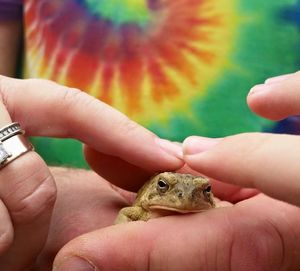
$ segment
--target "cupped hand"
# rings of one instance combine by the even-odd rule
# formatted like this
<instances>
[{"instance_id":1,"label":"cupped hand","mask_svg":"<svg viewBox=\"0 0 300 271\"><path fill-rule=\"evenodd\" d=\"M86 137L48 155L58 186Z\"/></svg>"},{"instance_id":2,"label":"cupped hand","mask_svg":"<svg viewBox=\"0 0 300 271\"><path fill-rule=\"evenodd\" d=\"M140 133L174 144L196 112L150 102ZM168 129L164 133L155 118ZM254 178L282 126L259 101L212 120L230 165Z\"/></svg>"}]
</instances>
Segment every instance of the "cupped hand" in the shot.
<instances>
[{"instance_id":1,"label":"cupped hand","mask_svg":"<svg viewBox=\"0 0 300 271\"><path fill-rule=\"evenodd\" d=\"M61 86L49 81L32 79L28 80L18 80L0 76L0 127L17 120L26 132L26 135L62 137L71 137L79 140L108 156L113 155L119 159L138 168L143 172L149 173L165 169L173 170L182 166L183 162L178 156L178 147L169 142L160 139L150 132L131 121L122 114L105 104L80 91ZM44 248L46 242L54 204L56 197L56 187L52 176L43 160L35 152L30 152L18 158L0 170L0 215L1 219L0 232L0 270L9 271L25 270L36 262L36 258ZM67 231L74 228L65 227L66 240L69 235ZM56 224L50 231L54 231L60 228ZM71 223L80 224L75 218ZM85 232L78 228L78 233ZM74 201L78 200L74 196ZM73 232L72 236L77 236Z\"/></svg>"},{"instance_id":2,"label":"cupped hand","mask_svg":"<svg viewBox=\"0 0 300 271\"><path fill-rule=\"evenodd\" d=\"M122 270L207 270L271 271L278 270L298 271L300 248L300 230L298 226L300 222L300 212L297 207L275 200L263 195L258 195L229 207L218 208L208 212L186 215L170 216L154 219L147 222L133 222L102 228L80 236L70 241L57 255L54 265L54 271L81 270L109 270L113 271Z\"/></svg>"},{"instance_id":3,"label":"cupped hand","mask_svg":"<svg viewBox=\"0 0 300 271\"><path fill-rule=\"evenodd\" d=\"M130 270L228 270L250 271L299 270L300 262L300 215L299 202L300 197L298 165L300 142L297 136L258 134L253 133L234 136L216 140L194 137L187 139L184 143L185 160L191 169L229 184L258 189L265 193L249 196L246 192L244 199L234 205L196 214L172 216L154 219L147 222L134 222L104 228L78 237L69 242L57 255L54 265L56 271L73 270ZM260 91L254 90L248 98L249 106L258 114L273 119L280 119L292 114L299 114L300 85L298 73L278 79L269 80L266 85L258 87ZM215 191L225 199L230 199L232 194L227 194L219 188L220 182L215 182Z\"/></svg>"}]
</instances>

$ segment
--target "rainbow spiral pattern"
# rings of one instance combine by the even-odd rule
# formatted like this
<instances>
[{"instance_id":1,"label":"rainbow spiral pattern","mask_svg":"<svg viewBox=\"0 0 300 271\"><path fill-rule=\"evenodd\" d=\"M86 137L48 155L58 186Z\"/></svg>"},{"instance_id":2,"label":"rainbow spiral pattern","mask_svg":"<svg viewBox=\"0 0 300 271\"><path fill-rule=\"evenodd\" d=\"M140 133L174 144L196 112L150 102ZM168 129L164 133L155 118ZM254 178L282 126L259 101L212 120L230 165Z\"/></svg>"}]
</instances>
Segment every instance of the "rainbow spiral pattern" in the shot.
<instances>
[{"instance_id":1,"label":"rainbow spiral pattern","mask_svg":"<svg viewBox=\"0 0 300 271\"><path fill-rule=\"evenodd\" d=\"M77 87L110 104L140 122L149 122L155 120L167 120L174 110L183 110L188 101L196 96L204 94L207 86L226 63L231 46L221 41L233 39L234 31L231 12L232 8L223 8L228 1L170 0L127 0L97 1L93 0L75 1L49 1L45 0L35 1L27 1L27 24L32 26L28 31L27 37L29 52L27 60L31 72L30 76L49 78L67 85Z\"/></svg>"},{"instance_id":2,"label":"rainbow spiral pattern","mask_svg":"<svg viewBox=\"0 0 300 271\"><path fill-rule=\"evenodd\" d=\"M245 97L251 86L262 81L267 77L285 73L299 69L299 34L300 0L269 1L249 0L62 0L25 0L25 13L26 77L37 77L50 79L69 86L79 88L113 106L138 122L164 137L179 141L192 134L199 134L209 136L221 136L248 131L270 130L275 125L255 116L249 111L245 102Z\"/></svg>"}]
</instances>

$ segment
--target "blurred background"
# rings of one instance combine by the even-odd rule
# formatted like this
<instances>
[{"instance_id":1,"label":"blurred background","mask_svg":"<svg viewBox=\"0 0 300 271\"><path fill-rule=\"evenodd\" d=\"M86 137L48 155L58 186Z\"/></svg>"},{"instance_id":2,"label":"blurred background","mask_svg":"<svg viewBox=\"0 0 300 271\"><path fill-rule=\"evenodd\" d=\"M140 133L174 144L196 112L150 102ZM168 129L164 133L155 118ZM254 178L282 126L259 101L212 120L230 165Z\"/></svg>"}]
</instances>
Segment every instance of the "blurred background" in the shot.
<instances>
[{"instance_id":1,"label":"blurred background","mask_svg":"<svg viewBox=\"0 0 300 271\"><path fill-rule=\"evenodd\" d=\"M246 106L246 97L249 90L253 85L263 82L266 78L299 70L300 66L300 1L296 0L265 1L257 0L135 0L25 0L23 8L23 61L19 66L19 76L26 78L47 78L69 86L78 88L111 105L160 136L175 141L181 141L189 135L200 135L212 137L220 137L243 132L261 131L281 133L300 133L300 122L297 116L275 123L255 116ZM33 141L38 152L52 165L61 165L86 167L81 151L81 143L71 140L34 138Z\"/></svg>"}]
</instances>

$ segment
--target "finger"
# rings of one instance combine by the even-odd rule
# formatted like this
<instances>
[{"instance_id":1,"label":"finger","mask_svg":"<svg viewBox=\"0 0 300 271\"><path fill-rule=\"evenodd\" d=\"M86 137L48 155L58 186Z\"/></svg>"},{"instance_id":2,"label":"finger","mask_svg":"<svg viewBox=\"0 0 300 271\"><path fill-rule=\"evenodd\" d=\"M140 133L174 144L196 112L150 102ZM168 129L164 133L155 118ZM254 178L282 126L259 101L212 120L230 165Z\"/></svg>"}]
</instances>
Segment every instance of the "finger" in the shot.
<instances>
[{"instance_id":1,"label":"finger","mask_svg":"<svg viewBox=\"0 0 300 271\"><path fill-rule=\"evenodd\" d=\"M153 171L151 172L143 169L127 162L117 157L108 155L98 152L87 146L85 146L84 151L85 157L92 169L105 179L119 187L132 191L137 191L143 183L156 172Z\"/></svg>"},{"instance_id":2,"label":"finger","mask_svg":"<svg viewBox=\"0 0 300 271\"><path fill-rule=\"evenodd\" d=\"M256 189L250 188L244 188L240 186L226 183L209 178L212 186L212 190L213 194L216 198L234 203L247 199L254 196L258 194L260 192ZM187 164L177 172L182 173L186 173L191 174L196 176L198 175L203 176L203 174L202 173L192 169ZM201 137L202 144L205 144L205 138ZM201 150L200 149L199 145L196 145L197 150ZM210 141L212 140L210 139L206 139Z\"/></svg>"},{"instance_id":3,"label":"finger","mask_svg":"<svg viewBox=\"0 0 300 271\"><path fill-rule=\"evenodd\" d=\"M271 196L300 206L300 175L298 162L300 159L300 147L299 138L296 136L250 133L227 137L208 150L203 152L197 152L193 153L193 144L195 144L195 137L190 143L189 138L185 140L183 145L186 163L193 169L217 180L245 187L249 187L256 188L265 193Z\"/></svg>"},{"instance_id":4,"label":"finger","mask_svg":"<svg viewBox=\"0 0 300 271\"><path fill-rule=\"evenodd\" d=\"M233 203L241 201L254 196L260 192L256 189L242 187L237 185L229 184L212 179L210 179L212 184L213 190L214 195L219 198ZM188 144L184 144L184 149L185 153L199 153L208 150L214 146L223 139L221 138L211 138L196 136L192 136L188 138ZM194 170L186 164L181 171L184 173L190 173L194 175L200 174L204 173Z\"/></svg>"},{"instance_id":5,"label":"finger","mask_svg":"<svg viewBox=\"0 0 300 271\"><path fill-rule=\"evenodd\" d=\"M148 172L124 161L119 158L99 153L86 146L84 149L86 159L93 170L108 181L119 187L121 187L130 191L137 191L141 186L140 184L148 180L156 172ZM228 184L211 179L211 183L213 188L213 192L215 196L221 199L229 201L234 203L246 199L255 195L259 192L255 189L242 188L239 186ZM195 175L203 175L186 165L178 170L179 173L187 173ZM210 146L203 139L202 146L197 146L198 150L202 150L206 149ZM212 145L213 140L209 139L209 140Z\"/></svg>"},{"instance_id":6,"label":"finger","mask_svg":"<svg viewBox=\"0 0 300 271\"><path fill-rule=\"evenodd\" d=\"M12 244L13 242L13 238L14 232L13 227L9 213L6 207L2 201L0 199L0 222L1 220L0 227L0 255L1 255L6 251L7 251Z\"/></svg>"},{"instance_id":7,"label":"finger","mask_svg":"<svg viewBox=\"0 0 300 271\"><path fill-rule=\"evenodd\" d=\"M0 211L4 221L1 220L2 228L6 226L6 231L7 237L3 236L4 240L0 259L0 270L24 270L29 267L42 248L46 240L52 212L56 195L56 188L52 177L47 167L41 158L35 152L28 152L14 160L3 168L0 168L0 198L6 207L1 206ZM1 127L11 122L10 118L3 105L0 102L0 127ZM10 220L14 229L9 223ZM8 218L7 210L9 214L9 221ZM13 240L9 239L13 236Z\"/></svg>"},{"instance_id":8,"label":"finger","mask_svg":"<svg viewBox=\"0 0 300 271\"><path fill-rule=\"evenodd\" d=\"M52 270L51 268L56 254L67 242L84 233L93 231L100 228L110 226L114 221L120 209L133 202L133 193L129 193L116 188L100 177L93 172L80 169L52 168L51 169L57 183L58 195L53 214L47 242L42 251L39 255L32 270Z\"/></svg>"},{"instance_id":9,"label":"finger","mask_svg":"<svg viewBox=\"0 0 300 271\"><path fill-rule=\"evenodd\" d=\"M297 270L299 246L297 242L300 234L298 227L292 234L290 229L300 223L299 209L284 203L265 197L256 197L246 202L242 202L234 207L221 208L199 214L171 216L151 220L147 222L133 222L106 228L83 235L69 242L58 254L54 262L54 271L77 270L186 270L261 270L270 271L283 269L288 265L293 270ZM290 219L288 224L282 216L283 212Z\"/></svg>"},{"instance_id":10,"label":"finger","mask_svg":"<svg viewBox=\"0 0 300 271\"><path fill-rule=\"evenodd\" d=\"M267 80L265 84L258 85L252 88L249 94L247 99L249 107L256 113L261 116L268 118L272 120L280 120L285 118L291 115L296 115L300 114L300 72L295 73Z\"/></svg>"},{"instance_id":11,"label":"finger","mask_svg":"<svg viewBox=\"0 0 300 271\"><path fill-rule=\"evenodd\" d=\"M201 259L197 264L199 256L208 257L207 252L208 246L196 246L197 242L203 244L205 240L209 240L212 247L216 242L210 239L211 235L211 231L215 231L215 237L219 237L218 230L213 226L218 223L218 219L213 221L216 222L208 228L207 219L197 219L197 223L192 217L188 215L184 219L175 216L152 220L147 222L133 222L106 228L83 235L69 242L58 254L54 262L54 271L77 270L148 270L201 270L204 264ZM226 241L222 245L227 246ZM196 234L191 237L191 233ZM201 224L201 230L198 229ZM192 243L188 241L193 239Z\"/></svg>"},{"instance_id":12,"label":"finger","mask_svg":"<svg viewBox=\"0 0 300 271\"><path fill-rule=\"evenodd\" d=\"M37 154L33 153L29 153L20 157L4 168L0 172L0 196L8 209L14 228L14 240L12 245L6 253L0 256L0 270L19 270L31 264L33 260L38 254L42 248L46 240L51 216L56 194L55 187L52 177L48 171L47 167Z\"/></svg>"},{"instance_id":13,"label":"finger","mask_svg":"<svg viewBox=\"0 0 300 271\"><path fill-rule=\"evenodd\" d=\"M108 155L113 155L141 168L152 171L159 171L163 169L176 169L182 165L182 152L180 147L175 144L158 138L152 133L130 120L118 111L96 99L78 90L70 89L48 81L32 79L30 80L17 80L1 76L0 79L0 92L9 112L13 119L19 121L27 131L28 135L50 136L61 137L72 137L78 139L97 150ZM34 114L31 113L34 108Z\"/></svg>"},{"instance_id":14,"label":"finger","mask_svg":"<svg viewBox=\"0 0 300 271\"><path fill-rule=\"evenodd\" d=\"M125 189L132 191L137 191L141 187L141 183L143 183L157 172L143 169L127 162L117 157L108 155L98 152L91 148L85 145L84 150L85 157L91 168L105 179L114 184ZM198 148L205 149L209 148L211 144L214 144L214 139L206 139L201 146L197 146ZM190 168L187 169L185 166L177 170L178 172L196 174L196 172L192 172ZM173 143L182 148L182 143ZM232 191L231 195L238 195ZM163 171L167 171L166 167Z\"/></svg>"}]
</instances>

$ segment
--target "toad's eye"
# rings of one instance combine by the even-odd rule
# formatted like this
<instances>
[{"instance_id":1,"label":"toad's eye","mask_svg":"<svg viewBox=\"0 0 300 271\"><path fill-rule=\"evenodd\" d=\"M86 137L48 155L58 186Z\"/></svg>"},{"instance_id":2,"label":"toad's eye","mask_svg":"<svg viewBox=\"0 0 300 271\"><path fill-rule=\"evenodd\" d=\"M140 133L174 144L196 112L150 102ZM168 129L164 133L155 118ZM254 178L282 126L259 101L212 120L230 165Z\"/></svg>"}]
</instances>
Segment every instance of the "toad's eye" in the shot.
<instances>
[{"instance_id":1,"label":"toad's eye","mask_svg":"<svg viewBox=\"0 0 300 271\"><path fill-rule=\"evenodd\" d=\"M161 179L159 179L157 185L157 190L162 193L166 193L164 192L168 191L169 187L168 183L165 181Z\"/></svg>"},{"instance_id":2,"label":"toad's eye","mask_svg":"<svg viewBox=\"0 0 300 271\"><path fill-rule=\"evenodd\" d=\"M205 195L209 195L211 191L211 185L207 186L203 191L203 192Z\"/></svg>"}]
</instances>

